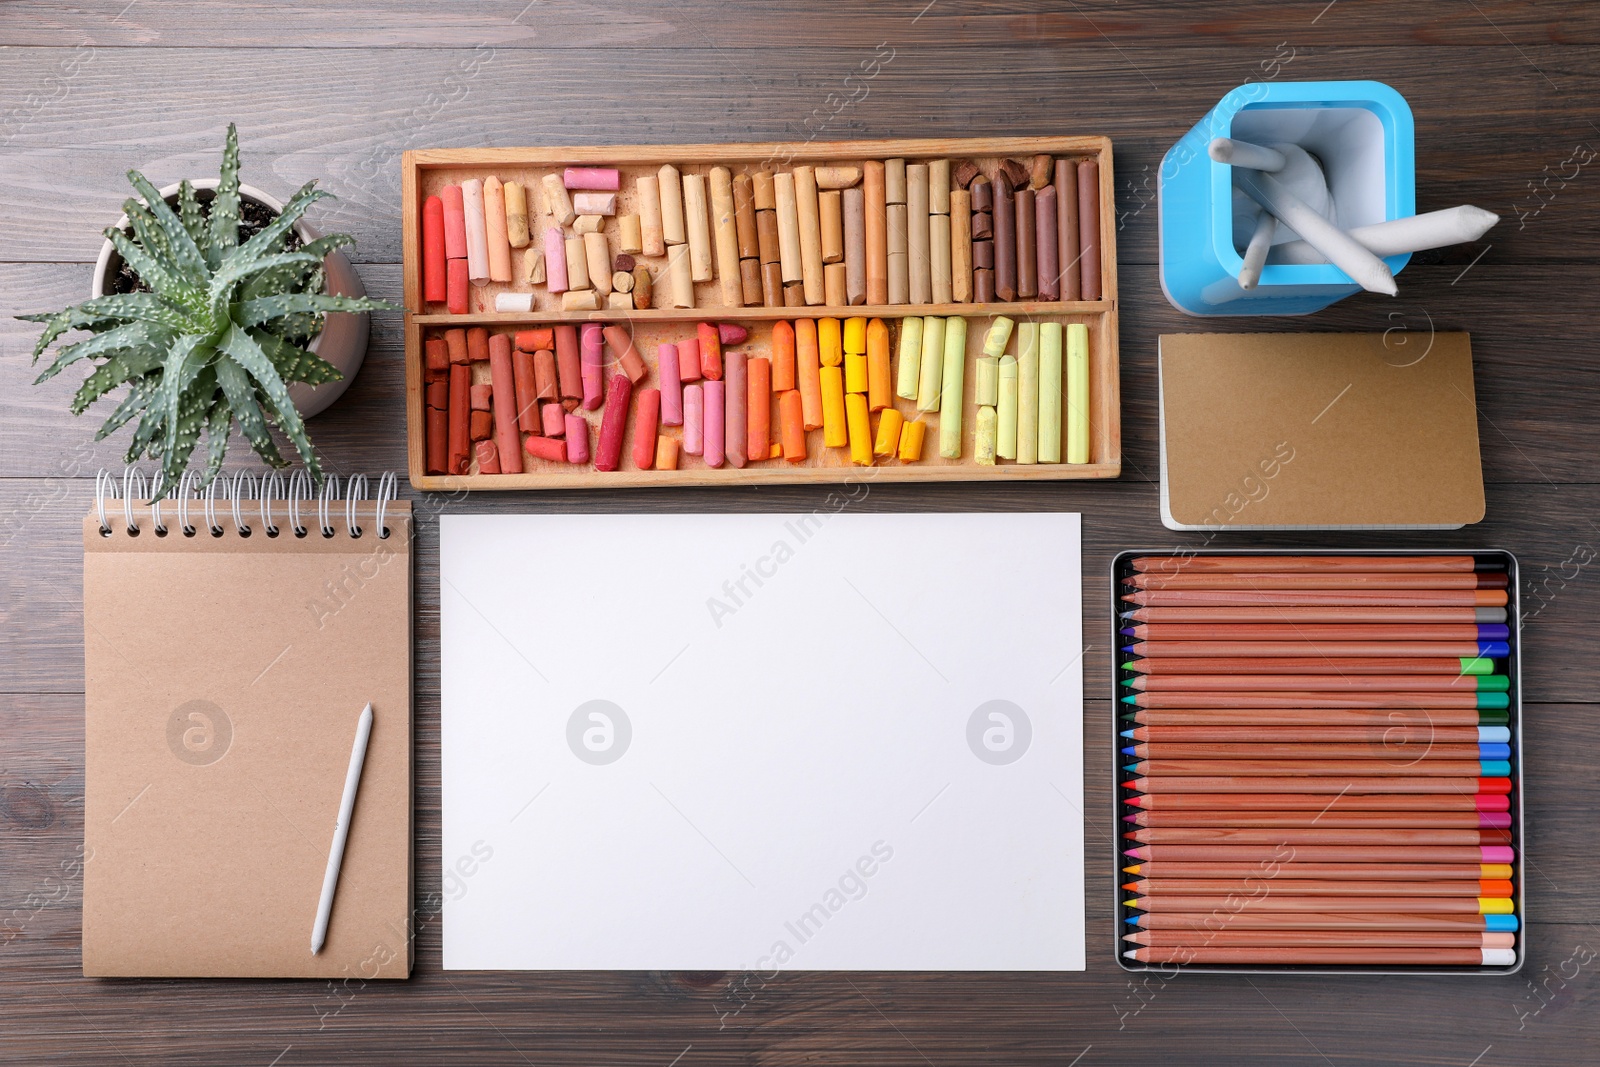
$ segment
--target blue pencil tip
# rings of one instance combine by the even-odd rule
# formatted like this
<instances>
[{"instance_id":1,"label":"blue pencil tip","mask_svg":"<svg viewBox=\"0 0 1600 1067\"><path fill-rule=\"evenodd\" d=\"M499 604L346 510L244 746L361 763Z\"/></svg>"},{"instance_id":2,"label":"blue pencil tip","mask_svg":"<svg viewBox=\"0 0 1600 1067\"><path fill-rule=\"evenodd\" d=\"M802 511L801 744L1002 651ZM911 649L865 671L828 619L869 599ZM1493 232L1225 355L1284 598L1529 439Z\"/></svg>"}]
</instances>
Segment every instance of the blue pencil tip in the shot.
<instances>
[{"instance_id":1,"label":"blue pencil tip","mask_svg":"<svg viewBox=\"0 0 1600 1067\"><path fill-rule=\"evenodd\" d=\"M1118 631L1121 636L1131 637L1135 635L1135 629L1131 627L1127 628L1123 628Z\"/></svg>"},{"instance_id":2,"label":"blue pencil tip","mask_svg":"<svg viewBox=\"0 0 1600 1067\"><path fill-rule=\"evenodd\" d=\"M1121 736L1125 738L1132 738L1135 733L1135 729L1121 730Z\"/></svg>"},{"instance_id":3,"label":"blue pencil tip","mask_svg":"<svg viewBox=\"0 0 1600 1067\"><path fill-rule=\"evenodd\" d=\"M1129 756L1132 756L1136 754L1136 746L1128 746L1121 749L1122 754Z\"/></svg>"},{"instance_id":4,"label":"blue pencil tip","mask_svg":"<svg viewBox=\"0 0 1600 1067\"><path fill-rule=\"evenodd\" d=\"M1137 763L1131 763L1123 766L1123 770L1131 773L1136 771L1137 767Z\"/></svg>"},{"instance_id":5,"label":"blue pencil tip","mask_svg":"<svg viewBox=\"0 0 1600 1067\"><path fill-rule=\"evenodd\" d=\"M1135 647L1132 643L1121 647L1121 652L1126 653L1132 653Z\"/></svg>"},{"instance_id":6,"label":"blue pencil tip","mask_svg":"<svg viewBox=\"0 0 1600 1067\"><path fill-rule=\"evenodd\" d=\"M1129 925L1138 925L1139 921L1139 916L1129 916L1124 919L1125 923Z\"/></svg>"},{"instance_id":7,"label":"blue pencil tip","mask_svg":"<svg viewBox=\"0 0 1600 1067\"><path fill-rule=\"evenodd\" d=\"M1126 704L1135 704L1137 701L1137 695L1133 694L1122 697L1122 702Z\"/></svg>"}]
</instances>

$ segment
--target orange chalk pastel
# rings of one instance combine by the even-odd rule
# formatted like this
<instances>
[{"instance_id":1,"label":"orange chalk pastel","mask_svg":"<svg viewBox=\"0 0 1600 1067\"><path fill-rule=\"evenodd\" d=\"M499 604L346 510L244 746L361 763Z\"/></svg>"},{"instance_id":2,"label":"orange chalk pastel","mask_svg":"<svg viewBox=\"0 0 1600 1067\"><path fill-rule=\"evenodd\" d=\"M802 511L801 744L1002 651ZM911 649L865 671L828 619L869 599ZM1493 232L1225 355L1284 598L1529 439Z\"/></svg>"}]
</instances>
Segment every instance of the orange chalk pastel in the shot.
<instances>
[{"instance_id":1,"label":"orange chalk pastel","mask_svg":"<svg viewBox=\"0 0 1600 1067\"><path fill-rule=\"evenodd\" d=\"M772 392L771 381L771 365L768 359L761 357L752 357L746 363L747 391L748 397L746 419L747 444L746 455L750 462L766 459L770 453Z\"/></svg>"},{"instance_id":2,"label":"orange chalk pastel","mask_svg":"<svg viewBox=\"0 0 1600 1067\"><path fill-rule=\"evenodd\" d=\"M891 379L891 363L889 335L887 325L880 319L873 318L866 325L867 391L870 411L883 411L893 404L893 385Z\"/></svg>"},{"instance_id":3,"label":"orange chalk pastel","mask_svg":"<svg viewBox=\"0 0 1600 1067\"><path fill-rule=\"evenodd\" d=\"M783 458L790 463L802 462L807 458L806 435L801 394L796 390L787 390L779 395L779 411Z\"/></svg>"},{"instance_id":4,"label":"orange chalk pastel","mask_svg":"<svg viewBox=\"0 0 1600 1067\"><path fill-rule=\"evenodd\" d=\"M824 426L824 407L819 373L820 357L815 319L800 319L795 324L796 370L804 417L804 429L811 430Z\"/></svg>"},{"instance_id":5,"label":"orange chalk pastel","mask_svg":"<svg viewBox=\"0 0 1600 1067\"><path fill-rule=\"evenodd\" d=\"M794 327L786 321L779 321L772 327L771 356L771 368L772 388L775 393L781 393L796 389L795 358L796 339Z\"/></svg>"}]
</instances>

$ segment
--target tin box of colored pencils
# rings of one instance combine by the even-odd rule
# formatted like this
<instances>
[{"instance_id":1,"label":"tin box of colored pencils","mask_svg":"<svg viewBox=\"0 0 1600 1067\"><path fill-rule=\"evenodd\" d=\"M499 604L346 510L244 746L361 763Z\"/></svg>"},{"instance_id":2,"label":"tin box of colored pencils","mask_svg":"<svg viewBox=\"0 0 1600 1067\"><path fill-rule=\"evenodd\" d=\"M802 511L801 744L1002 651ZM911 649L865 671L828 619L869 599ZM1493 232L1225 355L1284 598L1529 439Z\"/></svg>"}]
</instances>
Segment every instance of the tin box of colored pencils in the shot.
<instances>
[{"instance_id":1,"label":"tin box of colored pencils","mask_svg":"<svg viewBox=\"0 0 1600 1067\"><path fill-rule=\"evenodd\" d=\"M1114 954L1125 970L1264 973L1507 974L1521 969L1525 943L1518 568L1514 555L1498 550L1267 550L1127 550L1113 559Z\"/></svg>"}]
</instances>

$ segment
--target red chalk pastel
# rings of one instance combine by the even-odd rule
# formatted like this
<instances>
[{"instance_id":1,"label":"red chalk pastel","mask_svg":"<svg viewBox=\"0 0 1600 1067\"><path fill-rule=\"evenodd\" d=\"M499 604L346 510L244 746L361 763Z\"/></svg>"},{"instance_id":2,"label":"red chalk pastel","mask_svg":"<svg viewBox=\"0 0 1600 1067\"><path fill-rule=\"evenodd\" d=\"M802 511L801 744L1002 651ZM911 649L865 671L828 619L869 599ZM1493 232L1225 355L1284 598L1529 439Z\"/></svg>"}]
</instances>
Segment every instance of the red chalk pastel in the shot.
<instances>
[{"instance_id":1,"label":"red chalk pastel","mask_svg":"<svg viewBox=\"0 0 1600 1067\"><path fill-rule=\"evenodd\" d=\"M423 274L424 300L428 302L441 302L447 299L444 206L440 197L428 197L424 204L423 213Z\"/></svg>"},{"instance_id":2,"label":"red chalk pastel","mask_svg":"<svg viewBox=\"0 0 1600 1067\"><path fill-rule=\"evenodd\" d=\"M498 456L498 448L494 440L481 440L475 443L479 474L502 474Z\"/></svg>"},{"instance_id":3,"label":"red chalk pastel","mask_svg":"<svg viewBox=\"0 0 1600 1067\"><path fill-rule=\"evenodd\" d=\"M617 355L621 367L633 384L637 384L647 376L647 366L639 354L627 329L619 325L607 325L602 331L605 340Z\"/></svg>"},{"instance_id":4,"label":"red chalk pastel","mask_svg":"<svg viewBox=\"0 0 1600 1067\"><path fill-rule=\"evenodd\" d=\"M702 380L702 373L699 341L695 338L687 338L676 343L679 379L684 384Z\"/></svg>"},{"instance_id":5,"label":"red chalk pastel","mask_svg":"<svg viewBox=\"0 0 1600 1067\"><path fill-rule=\"evenodd\" d=\"M468 294L470 287L468 272L468 261L464 258L452 258L447 261L447 278L446 295L447 311L451 314L465 314L468 310Z\"/></svg>"},{"instance_id":6,"label":"red chalk pastel","mask_svg":"<svg viewBox=\"0 0 1600 1067\"><path fill-rule=\"evenodd\" d=\"M499 333L491 336L488 343L492 386L492 400L498 450L502 457L501 466L504 473L521 473L521 452L514 369L511 354L511 339L507 334Z\"/></svg>"},{"instance_id":7,"label":"red chalk pastel","mask_svg":"<svg viewBox=\"0 0 1600 1067\"><path fill-rule=\"evenodd\" d=\"M612 377L608 387L595 458L595 468L600 471L609 472L619 470L632 390L632 382L626 374L620 373Z\"/></svg>"},{"instance_id":8,"label":"red chalk pastel","mask_svg":"<svg viewBox=\"0 0 1600 1067\"><path fill-rule=\"evenodd\" d=\"M581 366L577 329L571 325L556 326L554 336L560 396L564 399L579 399L583 396Z\"/></svg>"},{"instance_id":9,"label":"red chalk pastel","mask_svg":"<svg viewBox=\"0 0 1600 1067\"><path fill-rule=\"evenodd\" d=\"M491 401L492 385L484 382L484 384L474 384L470 386L470 409L477 411L492 411Z\"/></svg>"},{"instance_id":10,"label":"red chalk pastel","mask_svg":"<svg viewBox=\"0 0 1600 1067\"><path fill-rule=\"evenodd\" d=\"M538 433L540 429L537 408L535 358L532 352L517 349L511 354L515 384L518 428L527 433Z\"/></svg>"},{"instance_id":11,"label":"red chalk pastel","mask_svg":"<svg viewBox=\"0 0 1600 1067\"><path fill-rule=\"evenodd\" d=\"M725 346L730 346L742 344L748 340L749 332L745 326L734 323L720 323L716 326L719 335L720 345Z\"/></svg>"},{"instance_id":12,"label":"red chalk pastel","mask_svg":"<svg viewBox=\"0 0 1600 1067\"><path fill-rule=\"evenodd\" d=\"M565 444L559 436L531 437L524 440L524 448L531 455L537 458L554 462L567 462L567 452ZM546 405L547 408L555 408L559 411L559 405Z\"/></svg>"}]
</instances>

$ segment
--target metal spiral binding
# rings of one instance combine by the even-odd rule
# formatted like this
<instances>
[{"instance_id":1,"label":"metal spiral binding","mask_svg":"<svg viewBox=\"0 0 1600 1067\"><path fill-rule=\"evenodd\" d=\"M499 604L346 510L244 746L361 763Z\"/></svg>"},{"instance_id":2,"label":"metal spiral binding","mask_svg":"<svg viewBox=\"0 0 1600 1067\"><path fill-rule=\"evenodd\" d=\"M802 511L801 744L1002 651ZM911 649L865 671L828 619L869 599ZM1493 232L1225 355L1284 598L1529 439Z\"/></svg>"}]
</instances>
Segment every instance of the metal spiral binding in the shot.
<instances>
[{"instance_id":1,"label":"metal spiral binding","mask_svg":"<svg viewBox=\"0 0 1600 1067\"><path fill-rule=\"evenodd\" d=\"M121 501L124 530L128 537L138 537L142 529L135 513L135 505L148 506L152 528L158 538L170 534L162 510L165 504L177 510L177 528L187 537L197 537L199 530L190 517L190 506L199 500L205 526L213 537L223 537L227 532L217 516L218 495L227 502L238 536L251 537L254 530L243 509L252 499L257 503L262 529L268 537L277 538L282 532L274 518L273 503L280 498L288 501L289 527L297 538L310 535L302 520L301 506L313 500L311 476L302 468L291 472L287 478L275 471L259 479L250 471L238 471L230 477L219 475L201 490L197 473L187 470L166 501L155 500L165 485L164 473L158 470L151 480L137 466L129 466L120 477L103 467L96 473L95 510L100 536L109 537L116 533L106 503ZM359 474L346 478L342 496L339 476L327 475L316 497L318 529L326 539L336 535L332 505L343 500L346 531L351 538L361 538L365 532L358 518L359 505L369 498L370 484L367 475ZM375 497L375 523L378 538L387 539L391 532L386 520L387 505L398 498L396 474L388 471L379 477Z\"/></svg>"}]
</instances>

